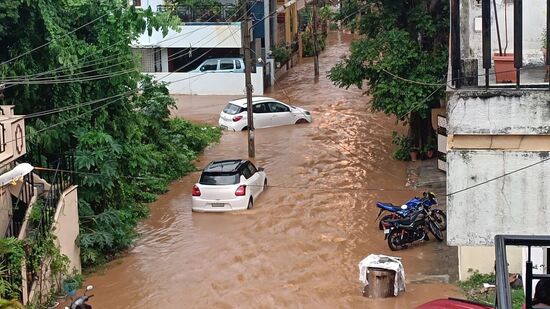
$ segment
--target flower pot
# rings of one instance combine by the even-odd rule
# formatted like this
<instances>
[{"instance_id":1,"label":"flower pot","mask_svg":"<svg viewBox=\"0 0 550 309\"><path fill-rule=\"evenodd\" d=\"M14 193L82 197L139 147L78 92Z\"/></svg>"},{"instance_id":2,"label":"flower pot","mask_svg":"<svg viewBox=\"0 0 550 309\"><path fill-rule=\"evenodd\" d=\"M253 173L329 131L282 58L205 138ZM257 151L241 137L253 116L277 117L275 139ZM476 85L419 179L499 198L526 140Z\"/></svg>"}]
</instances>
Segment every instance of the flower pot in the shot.
<instances>
[{"instance_id":1,"label":"flower pot","mask_svg":"<svg viewBox=\"0 0 550 309\"><path fill-rule=\"evenodd\" d=\"M68 294L66 295L73 296L76 294L77 286L76 282L68 281L64 281L63 284L63 291Z\"/></svg>"},{"instance_id":2,"label":"flower pot","mask_svg":"<svg viewBox=\"0 0 550 309\"><path fill-rule=\"evenodd\" d=\"M418 152L416 151L411 151L410 154L411 161L417 161L418 157Z\"/></svg>"},{"instance_id":3,"label":"flower pot","mask_svg":"<svg viewBox=\"0 0 550 309\"><path fill-rule=\"evenodd\" d=\"M501 57L499 53L494 53L493 57L495 70L496 80L497 83L517 83L516 74L516 70L514 67L514 53L505 53Z\"/></svg>"},{"instance_id":4,"label":"flower pot","mask_svg":"<svg viewBox=\"0 0 550 309\"><path fill-rule=\"evenodd\" d=\"M428 150L426 153L427 157L431 159L432 157L433 159L434 151L435 150Z\"/></svg>"}]
</instances>

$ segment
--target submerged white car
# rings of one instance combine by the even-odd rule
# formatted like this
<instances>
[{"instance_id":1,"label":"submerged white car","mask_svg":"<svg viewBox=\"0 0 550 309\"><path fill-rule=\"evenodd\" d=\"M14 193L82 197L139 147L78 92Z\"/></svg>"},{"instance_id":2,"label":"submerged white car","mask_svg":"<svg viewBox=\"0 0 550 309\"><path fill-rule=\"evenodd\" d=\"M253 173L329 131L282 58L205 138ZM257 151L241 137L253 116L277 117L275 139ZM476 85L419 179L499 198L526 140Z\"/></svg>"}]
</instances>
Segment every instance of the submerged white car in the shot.
<instances>
[{"instance_id":1,"label":"submerged white car","mask_svg":"<svg viewBox=\"0 0 550 309\"><path fill-rule=\"evenodd\" d=\"M268 97L253 97L253 119L255 128L262 128L303 123L311 123L313 119L309 111L302 108L293 106ZM241 131L247 129L247 100L244 98L229 102L220 114L219 122L219 126L223 129L234 131Z\"/></svg>"},{"instance_id":2,"label":"submerged white car","mask_svg":"<svg viewBox=\"0 0 550 309\"><path fill-rule=\"evenodd\" d=\"M222 161L213 161L203 170L198 183L193 186L192 193L192 210L199 212L222 212L236 210L243 210L252 208L256 200L259 196L267 187L267 179L265 171L261 168L256 168L253 163L247 160L224 160Z\"/></svg>"}]
</instances>

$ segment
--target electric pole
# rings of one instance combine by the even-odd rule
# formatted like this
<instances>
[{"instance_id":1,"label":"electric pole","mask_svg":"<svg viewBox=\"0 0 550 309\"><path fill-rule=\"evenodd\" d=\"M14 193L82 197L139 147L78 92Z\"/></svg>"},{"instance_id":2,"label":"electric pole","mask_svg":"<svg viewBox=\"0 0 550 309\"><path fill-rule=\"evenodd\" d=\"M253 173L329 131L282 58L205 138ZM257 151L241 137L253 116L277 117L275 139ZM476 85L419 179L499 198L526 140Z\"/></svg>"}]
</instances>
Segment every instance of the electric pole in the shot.
<instances>
[{"instance_id":1,"label":"electric pole","mask_svg":"<svg viewBox=\"0 0 550 309\"><path fill-rule=\"evenodd\" d=\"M319 59L318 42L317 37L318 33L318 0L313 0L313 37L314 59L314 73L315 77L319 77Z\"/></svg>"},{"instance_id":2,"label":"electric pole","mask_svg":"<svg viewBox=\"0 0 550 309\"><path fill-rule=\"evenodd\" d=\"M251 71L252 63L250 55L250 20L249 11L245 5L244 8L244 17L242 26L243 36L243 44L242 42L244 56L245 66L245 84L246 90L247 106L248 148L248 155L251 159L255 157L255 149L254 132L253 115L252 92Z\"/></svg>"}]
</instances>

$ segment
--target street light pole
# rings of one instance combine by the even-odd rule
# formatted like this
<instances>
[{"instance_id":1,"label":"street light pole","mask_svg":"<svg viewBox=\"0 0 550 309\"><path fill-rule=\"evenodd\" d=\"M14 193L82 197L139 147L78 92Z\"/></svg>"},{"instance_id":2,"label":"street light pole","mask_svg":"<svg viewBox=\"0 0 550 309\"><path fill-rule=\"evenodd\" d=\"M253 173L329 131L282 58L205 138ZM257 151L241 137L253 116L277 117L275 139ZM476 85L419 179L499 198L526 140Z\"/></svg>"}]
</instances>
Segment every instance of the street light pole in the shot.
<instances>
[{"instance_id":1,"label":"street light pole","mask_svg":"<svg viewBox=\"0 0 550 309\"><path fill-rule=\"evenodd\" d=\"M251 79L251 71L252 63L250 53L250 30L249 26L250 22L250 17L248 13L249 10L244 5L245 14L242 26L243 36L243 47L245 66L245 81L247 104L247 110L248 144L248 155L251 159L255 157L255 149L254 130L253 115L252 92L253 91Z\"/></svg>"}]
</instances>

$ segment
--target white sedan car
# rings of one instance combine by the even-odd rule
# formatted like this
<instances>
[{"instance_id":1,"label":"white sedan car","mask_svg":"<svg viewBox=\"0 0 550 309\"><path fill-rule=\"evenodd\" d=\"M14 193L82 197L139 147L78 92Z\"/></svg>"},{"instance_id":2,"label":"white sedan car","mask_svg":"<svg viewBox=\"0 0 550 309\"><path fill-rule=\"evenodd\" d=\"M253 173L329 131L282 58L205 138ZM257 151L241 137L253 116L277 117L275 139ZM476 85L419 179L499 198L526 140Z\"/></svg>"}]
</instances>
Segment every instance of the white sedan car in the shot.
<instances>
[{"instance_id":1,"label":"white sedan car","mask_svg":"<svg viewBox=\"0 0 550 309\"><path fill-rule=\"evenodd\" d=\"M313 120L310 112L302 108L293 106L268 97L253 97L253 119L255 128L262 128L303 123L309 123ZM227 129L233 131L241 131L247 129L247 99L243 98L229 102L220 114L219 124L222 129Z\"/></svg>"},{"instance_id":2,"label":"white sedan car","mask_svg":"<svg viewBox=\"0 0 550 309\"><path fill-rule=\"evenodd\" d=\"M255 201L259 196L267 187L267 181L266 174L262 168L256 168L253 163L247 160L225 160L223 161L213 161L203 170L198 183L193 186L192 193L192 210L199 212L224 212L228 211L249 209L253 207Z\"/></svg>"}]
</instances>

